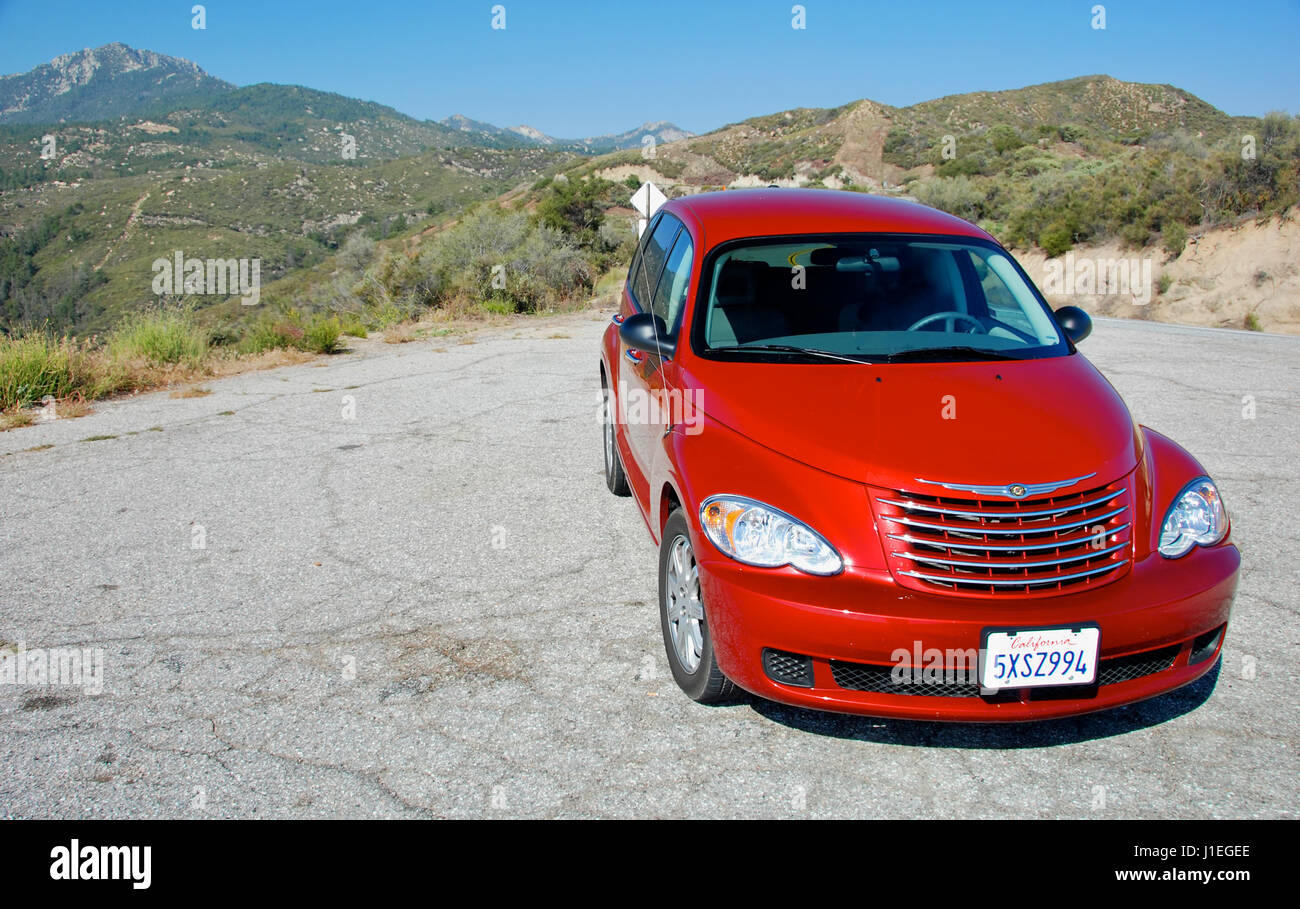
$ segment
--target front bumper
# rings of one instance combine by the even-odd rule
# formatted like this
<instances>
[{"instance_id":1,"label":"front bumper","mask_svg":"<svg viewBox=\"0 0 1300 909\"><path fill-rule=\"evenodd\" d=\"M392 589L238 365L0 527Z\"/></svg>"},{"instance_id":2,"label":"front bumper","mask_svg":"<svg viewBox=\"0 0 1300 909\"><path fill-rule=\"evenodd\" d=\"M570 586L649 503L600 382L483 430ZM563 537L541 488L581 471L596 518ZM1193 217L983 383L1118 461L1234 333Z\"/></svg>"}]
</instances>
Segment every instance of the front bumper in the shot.
<instances>
[{"instance_id":1,"label":"front bumper","mask_svg":"<svg viewBox=\"0 0 1300 909\"><path fill-rule=\"evenodd\" d=\"M1215 665L1225 635L1212 635L1227 623L1236 587L1240 558L1236 546L1225 544L1170 561L1154 553L1111 583L1055 597L976 599L918 592L900 587L887 573L851 569L832 578L811 577L790 569L776 571L749 567L717 555L699 562L700 580L718 666L736 684L761 697L796 706L874 716L946 721L1015 722L1084 714L1149 698L1191 683ZM1083 688L1012 689L989 697L951 687L940 694L861 690L838 683L880 675L880 670L915 661L895 659L895 651L977 651L986 627L1046 628L1076 625L1085 621L1101 626L1099 684ZM775 682L764 668L764 649L811 658L811 687ZM926 691L926 685L909 685L908 692Z\"/></svg>"}]
</instances>

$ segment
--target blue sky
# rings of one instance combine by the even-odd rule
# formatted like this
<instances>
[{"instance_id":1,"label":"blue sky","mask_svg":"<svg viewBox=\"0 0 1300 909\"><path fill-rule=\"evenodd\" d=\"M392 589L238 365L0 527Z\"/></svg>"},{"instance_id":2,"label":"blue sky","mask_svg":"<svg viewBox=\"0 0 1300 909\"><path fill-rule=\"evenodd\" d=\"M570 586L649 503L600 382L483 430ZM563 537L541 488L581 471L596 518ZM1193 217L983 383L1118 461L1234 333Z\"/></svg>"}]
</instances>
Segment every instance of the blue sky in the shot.
<instances>
[{"instance_id":1,"label":"blue sky","mask_svg":"<svg viewBox=\"0 0 1300 909\"><path fill-rule=\"evenodd\" d=\"M418 118L438 119L457 112L500 125L529 124L555 136L575 137L627 130L646 120L669 120L698 133L751 116L802 106L832 106L865 97L897 106L966 91L1006 89L1085 74L1106 73L1125 80L1176 84L1233 115L1300 110L1300 0L1250 0L1246 3L1105 1L1105 30L1091 28L1095 0L1045 0L1019 3L804 0L806 29L791 28L793 2L693 0L574 2L567 0L365 0L304 2L209 0L204 31L191 28L191 0L110 2L0 0L0 73L22 72L61 53L115 41L193 60L211 74L241 85L262 82L294 83L383 103ZM491 28L494 3L505 6L505 30Z\"/></svg>"}]
</instances>

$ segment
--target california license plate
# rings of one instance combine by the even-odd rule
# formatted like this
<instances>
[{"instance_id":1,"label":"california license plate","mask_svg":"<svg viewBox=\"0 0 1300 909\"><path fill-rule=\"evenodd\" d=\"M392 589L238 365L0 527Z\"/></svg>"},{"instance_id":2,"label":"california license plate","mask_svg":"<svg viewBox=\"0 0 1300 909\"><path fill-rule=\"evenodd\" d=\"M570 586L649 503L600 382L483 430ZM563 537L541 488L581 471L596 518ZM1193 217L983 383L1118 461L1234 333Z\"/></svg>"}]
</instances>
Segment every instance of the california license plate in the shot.
<instances>
[{"instance_id":1,"label":"california license plate","mask_svg":"<svg viewBox=\"0 0 1300 909\"><path fill-rule=\"evenodd\" d=\"M980 685L987 690L1052 686L1087 685L1095 681L1101 629L1093 624L1067 628L1027 629L986 629L983 634L982 659L980 669Z\"/></svg>"}]
</instances>

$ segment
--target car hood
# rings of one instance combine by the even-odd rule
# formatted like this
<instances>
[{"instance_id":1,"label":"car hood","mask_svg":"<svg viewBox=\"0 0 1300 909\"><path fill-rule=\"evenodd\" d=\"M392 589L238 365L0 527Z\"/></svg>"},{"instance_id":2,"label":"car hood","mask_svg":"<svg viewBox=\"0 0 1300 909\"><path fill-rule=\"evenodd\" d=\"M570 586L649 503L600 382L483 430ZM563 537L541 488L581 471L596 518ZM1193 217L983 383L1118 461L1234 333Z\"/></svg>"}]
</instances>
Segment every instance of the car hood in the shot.
<instances>
[{"instance_id":1,"label":"car hood","mask_svg":"<svg viewBox=\"0 0 1300 909\"><path fill-rule=\"evenodd\" d=\"M1098 485L1130 473L1139 460L1141 442L1135 425L1118 393L1081 354L1021 361L852 365L699 361L682 383L698 390L697 403L710 418L783 455L842 477L888 488L916 489L916 479L982 485L1033 484L1095 474Z\"/></svg>"}]
</instances>

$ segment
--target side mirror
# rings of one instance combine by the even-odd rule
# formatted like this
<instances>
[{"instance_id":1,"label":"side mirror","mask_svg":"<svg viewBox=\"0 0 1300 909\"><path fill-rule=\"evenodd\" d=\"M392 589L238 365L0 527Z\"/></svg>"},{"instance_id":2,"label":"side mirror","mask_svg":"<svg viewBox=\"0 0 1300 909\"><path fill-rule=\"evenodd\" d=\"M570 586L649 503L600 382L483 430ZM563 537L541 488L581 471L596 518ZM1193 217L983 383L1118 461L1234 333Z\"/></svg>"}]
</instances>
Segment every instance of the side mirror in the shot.
<instances>
[{"instance_id":1,"label":"side mirror","mask_svg":"<svg viewBox=\"0 0 1300 909\"><path fill-rule=\"evenodd\" d=\"M1092 329L1092 321L1089 315L1079 307L1073 306L1065 306L1053 312L1057 322L1072 341L1077 344L1089 336Z\"/></svg>"},{"instance_id":2,"label":"side mirror","mask_svg":"<svg viewBox=\"0 0 1300 909\"><path fill-rule=\"evenodd\" d=\"M619 328L620 337L628 347L650 353L663 358L671 358L675 351L676 340L669 337L667 327L663 319L657 315L647 312L641 312L626 317Z\"/></svg>"}]
</instances>

